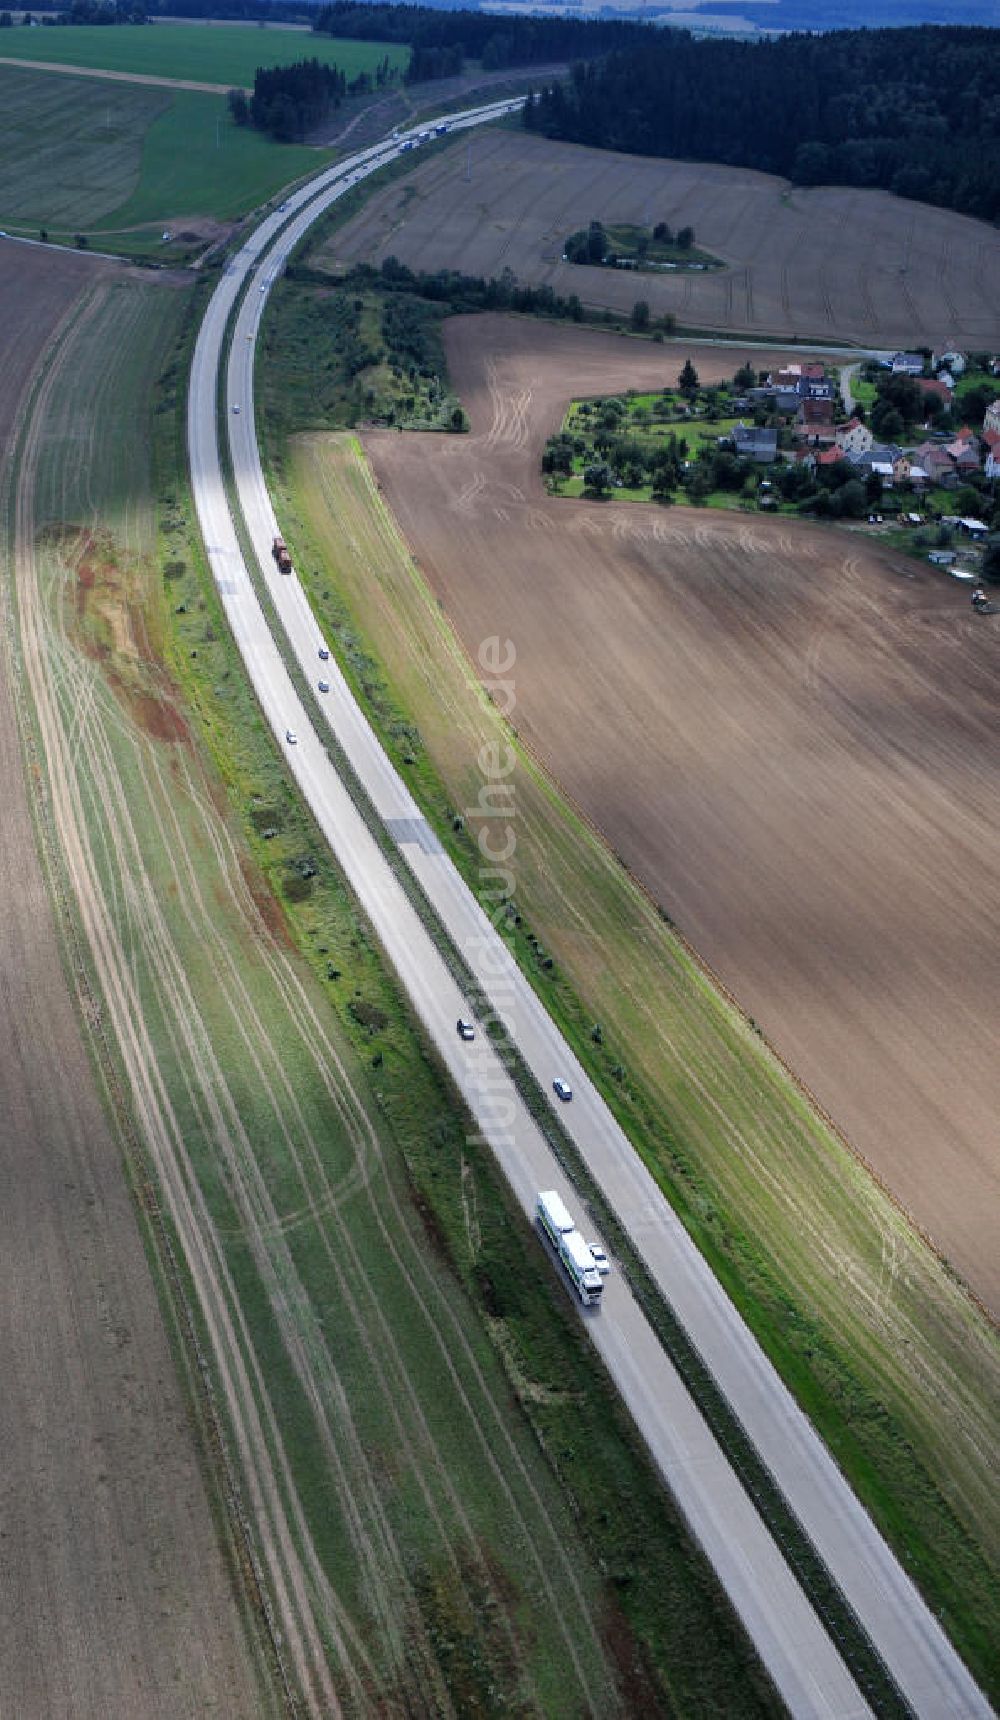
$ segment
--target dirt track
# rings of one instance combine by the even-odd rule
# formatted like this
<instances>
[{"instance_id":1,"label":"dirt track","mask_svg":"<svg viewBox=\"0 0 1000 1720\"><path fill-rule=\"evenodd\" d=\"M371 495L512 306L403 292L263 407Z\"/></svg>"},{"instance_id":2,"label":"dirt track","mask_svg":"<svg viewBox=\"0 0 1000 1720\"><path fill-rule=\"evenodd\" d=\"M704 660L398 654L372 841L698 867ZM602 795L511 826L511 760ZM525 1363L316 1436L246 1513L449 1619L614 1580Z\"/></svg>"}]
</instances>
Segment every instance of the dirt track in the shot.
<instances>
[{"instance_id":1,"label":"dirt track","mask_svg":"<svg viewBox=\"0 0 1000 1720\"><path fill-rule=\"evenodd\" d=\"M498 275L508 266L522 282L547 282L560 294L576 293L588 304L626 312L642 297L657 315L670 310L686 326L718 329L734 336L851 341L865 347L1000 343L1000 232L982 222L871 190L829 187L807 190L753 170L623 155L552 142L515 131L493 131L456 144L376 195L326 247L327 262L380 261L390 253L416 269L456 268L475 275ZM694 226L698 245L730 265L708 273L643 274L562 263L564 239L591 219Z\"/></svg>"},{"instance_id":2,"label":"dirt track","mask_svg":"<svg viewBox=\"0 0 1000 1720\"><path fill-rule=\"evenodd\" d=\"M366 439L389 502L470 652L495 631L516 640L519 731L716 969L857 1146L993 1309L1000 1309L995 1216L1000 1206L1000 1067L985 1053L1000 1004L1000 955L990 901L1000 764L995 747L997 623L974 618L962 590L939 575L892 557L858 535L741 515L553 501L542 493L537 458L569 395L675 378L684 354L606 336L499 318L453 319L445 331L453 380L472 417L472 435L454 439L375 434ZM702 376L731 372L739 355L692 349Z\"/></svg>"},{"instance_id":3,"label":"dirt track","mask_svg":"<svg viewBox=\"0 0 1000 1720\"><path fill-rule=\"evenodd\" d=\"M26 797L11 684L7 588L4 584L0 689L0 1119L0 1518L0 1712L25 1720L119 1720L250 1714L261 1701L249 1673L240 1622L215 1534L195 1445L125 1180L118 1142L110 1132L64 974ZM10 311L0 335L4 379L0 441L6 450L19 397L40 351L60 319L107 265L2 245L0 287Z\"/></svg>"},{"instance_id":4,"label":"dirt track","mask_svg":"<svg viewBox=\"0 0 1000 1720\"><path fill-rule=\"evenodd\" d=\"M28 61L16 58L0 56L0 65L9 65L38 71L94 78L215 94L228 94L230 85L162 77L157 75L94 68L59 62Z\"/></svg>"}]
</instances>

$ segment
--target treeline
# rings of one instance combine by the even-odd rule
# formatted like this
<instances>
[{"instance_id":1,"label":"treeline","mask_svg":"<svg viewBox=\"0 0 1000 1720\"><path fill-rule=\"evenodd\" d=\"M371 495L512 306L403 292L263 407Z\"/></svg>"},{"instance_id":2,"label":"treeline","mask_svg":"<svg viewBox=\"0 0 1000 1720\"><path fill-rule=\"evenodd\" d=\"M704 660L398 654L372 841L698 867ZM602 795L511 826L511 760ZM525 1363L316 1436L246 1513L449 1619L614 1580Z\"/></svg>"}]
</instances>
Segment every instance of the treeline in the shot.
<instances>
[{"instance_id":1,"label":"treeline","mask_svg":"<svg viewBox=\"0 0 1000 1720\"><path fill-rule=\"evenodd\" d=\"M425 6L385 4L365 5L346 0L319 7L313 20L314 31L336 37L409 44L413 51L409 82L459 73L466 59L478 60L485 71L591 58L650 35L641 25L600 20L591 22L561 18L527 16L498 19L489 13L464 10L438 10Z\"/></svg>"},{"instance_id":2,"label":"treeline","mask_svg":"<svg viewBox=\"0 0 1000 1720\"><path fill-rule=\"evenodd\" d=\"M120 23L141 22L161 15L171 18L197 18L256 21L271 20L286 23L311 22L315 8L306 0L299 4L294 0L137 0L133 6L114 0L45 0L34 9L37 21L43 24L64 23Z\"/></svg>"},{"instance_id":3,"label":"treeline","mask_svg":"<svg viewBox=\"0 0 1000 1720\"><path fill-rule=\"evenodd\" d=\"M1000 217L1000 29L926 27L792 36L765 42L703 41L673 30L644 34L641 41L615 50L597 64L575 64L570 81L547 88L525 109L524 124L544 134L602 148L720 162L782 174L803 186L830 183L877 187L987 219Z\"/></svg>"},{"instance_id":4,"label":"treeline","mask_svg":"<svg viewBox=\"0 0 1000 1720\"><path fill-rule=\"evenodd\" d=\"M257 69L251 97L238 87L229 91L228 100L230 112L237 125L254 127L283 142L299 139L326 120L347 94L361 94L392 81L395 74L386 56L373 73L362 71L349 82L336 65L323 64L315 58L284 66Z\"/></svg>"},{"instance_id":5,"label":"treeline","mask_svg":"<svg viewBox=\"0 0 1000 1720\"><path fill-rule=\"evenodd\" d=\"M496 310L550 317L561 320L619 325L625 320L611 311L592 311L585 307L577 295L558 296L547 283L535 286L521 284L511 270L505 269L499 277L485 279L446 269L434 272L414 271L393 256L386 257L379 268L362 263L337 283L341 293L375 287L401 293L408 293L458 312ZM291 265L287 268L288 279L328 284L328 277L303 265ZM629 321L634 328L650 328L648 305L635 306ZM658 321L658 332L671 333L675 327L675 319L669 314ZM636 318L636 310L646 313Z\"/></svg>"},{"instance_id":6,"label":"treeline","mask_svg":"<svg viewBox=\"0 0 1000 1720\"><path fill-rule=\"evenodd\" d=\"M144 0L72 0L72 4L50 11L38 13L37 23L47 26L90 25L106 26L144 24L147 20L147 7ZM13 25L13 15L5 10L0 16L0 28ZM27 25L33 21L31 13L25 13L22 22Z\"/></svg>"}]
</instances>

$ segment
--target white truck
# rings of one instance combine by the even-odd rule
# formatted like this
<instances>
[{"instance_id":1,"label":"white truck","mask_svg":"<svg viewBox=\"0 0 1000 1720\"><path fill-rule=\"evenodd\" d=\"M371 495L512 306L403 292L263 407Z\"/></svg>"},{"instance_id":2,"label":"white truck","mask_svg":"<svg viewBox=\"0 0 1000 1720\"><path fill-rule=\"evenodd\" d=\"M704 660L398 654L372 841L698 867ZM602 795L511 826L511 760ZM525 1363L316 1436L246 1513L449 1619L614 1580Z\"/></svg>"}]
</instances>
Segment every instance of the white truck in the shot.
<instances>
[{"instance_id":1,"label":"white truck","mask_svg":"<svg viewBox=\"0 0 1000 1720\"><path fill-rule=\"evenodd\" d=\"M597 1268L590 1249L580 1233L559 1194L555 1191L542 1191L537 1195L536 1212L537 1222L557 1257L581 1302L586 1306L599 1305L603 1289L603 1277Z\"/></svg>"}]
</instances>

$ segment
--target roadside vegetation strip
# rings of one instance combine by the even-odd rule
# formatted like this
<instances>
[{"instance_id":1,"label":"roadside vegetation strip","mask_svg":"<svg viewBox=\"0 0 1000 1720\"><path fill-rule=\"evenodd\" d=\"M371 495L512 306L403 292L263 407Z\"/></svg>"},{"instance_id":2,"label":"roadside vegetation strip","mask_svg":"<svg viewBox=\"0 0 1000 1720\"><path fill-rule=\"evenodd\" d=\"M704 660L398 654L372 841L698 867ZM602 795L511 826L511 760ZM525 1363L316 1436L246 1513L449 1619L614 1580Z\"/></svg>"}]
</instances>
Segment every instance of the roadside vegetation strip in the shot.
<instances>
[{"instance_id":1,"label":"roadside vegetation strip","mask_svg":"<svg viewBox=\"0 0 1000 1720\"><path fill-rule=\"evenodd\" d=\"M983 1624L996 1606L996 1583L990 1572L996 1502L989 1474L991 1380L996 1383L996 1345L988 1326L857 1165L832 1142L752 1033L727 1011L670 936L659 915L546 785L520 747L517 913L508 931L519 959L744 1313L982 1678L993 1679L992 1645ZM448 850L474 882L476 850L456 824L460 808L475 801L475 754L486 739L517 743L488 705L355 456L310 439L297 461L280 506L317 609L357 695ZM883 1279L886 1236L896 1264L892 1304L856 1292ZM827 1281L829 1250L852 1264L848 1283ZM718 1158L735 1122L743 1142L738 1158ZM576 939L582 933L607 965L598 976ZM901 1378L895 1361L904 1341L916 1364ZM689 1076L679 1085L675 1064L708 1081L701 1098ZM774 1145L763 1159L753 1142L764 1125ZM811 1234L820 1213L829 1235L817 1252ZM779 1181L772 1160L778 1148L785 1168Z\"/></svg>"},{"instance_id":2,"label":"roadside vegetation strip","mask_svg":"<svg viewBox=\"0 0 1000 1720\"><path fill-rule=\"evenodd\" d=\"M40 472L36 507L52 530L34 552L46 571L45 595L26 587L54 808L88 934L106 1019L118 1040L132 1105L160 1174L168 1226L177 1233L266 1576L294 1674L324 1711L321 1656L332 1652L336 1690L381 1677L418 1712L418 1691L442 1690L462 1713L484 1698L488 1683L552 1713L581 1711L565 1633L610 1712L620 1685L641 1712L676 1712L713 1690L720 1712L774 1713L774 1703L707 1571L672 1513L529 1235L521 1235L489 1159L465 1147L463 1126L386 978L365 928L317 846L243 683L187 514L172 410L158 414L163 586L150 557L148 508L135 459L144 442L119 396L145 397L134 352L146 322L123 314L133 294L149 316L152 290L131 286L105 319L101 340L68 358ZM364 1570L365 1592L395 1596L377 1653L397 1666L368 1673L356 1621ZM236 834L182 724L186 706L234 792L242 827ZM282 944L291 927L311 952L312 978ZM335 1455L352 1470L349 1500L336 1505ZM247 849L267 864L285 906L272 903ZM513 1388L538 1445L505 1407ZM133 504L126 518L114 503L125 472ZM330 1364L350 1402L332 1411ZM378 1494L372 1491L367 1454L382 1454ZM472 1316L467 1294L491 1310L484 1329ZM393 1577L395 1538L406 1578ZM331 1638L319 1648L313 1619Z\"/></svg>"},{"instance_id":3,"label":"roadside vegetation strip","mask_svg":"<svg viewBox=\"0 0 1000 1720\"><path fill-rule=\"evenodd\" d=\"M338 39L299 30L259 29L253 23L214 29L195 24L154 22L140 30L102 26L68 25L53 29L14 27L0 38L3 56L27 63L53 61L97 70L142 74L182 81L206 82L227 88L252 86L256 67L286 65L308 58L335 65L351 80L363 71L372 73L384 58L401 73L409 62L409 47L386 43Z\"/></svg>"}]
</instances>

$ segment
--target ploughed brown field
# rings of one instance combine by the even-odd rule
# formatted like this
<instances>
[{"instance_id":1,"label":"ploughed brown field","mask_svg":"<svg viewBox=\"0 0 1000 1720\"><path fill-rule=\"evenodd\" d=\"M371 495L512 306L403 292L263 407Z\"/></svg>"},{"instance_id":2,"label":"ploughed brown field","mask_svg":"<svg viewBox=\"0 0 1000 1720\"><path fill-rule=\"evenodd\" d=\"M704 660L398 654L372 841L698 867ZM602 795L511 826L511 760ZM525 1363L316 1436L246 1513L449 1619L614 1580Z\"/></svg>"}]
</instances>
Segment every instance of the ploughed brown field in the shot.
<instances>
[{"instance_id":1,"label":"ploughed brown field","mask_svg":"<svg viewBox=\"0 0 1000 1720\"><path fill-rule=\"evenodd\" d=\"M489 278L510 267L522 283L548 283L560 295L577 294L586 304L627 313L637 299L647 300L654 315L672 311L682 324L742 336L846 341L873 348L921 345L996 346L1000 341L1000 232L982 222L876 191L842 187L798 188L774 176L727 166L631 156L554 142L515 131L486 131L420 163L413 173L385 188L326 246L327 266L396 257L416 269L450 268ZM694 227L697 246L726 261L725 270L661 275L562 263L565 238L591 220Z\"/></svg>"},{"instance_id":2,"label":"ploughed brown field","mask_svg":"<svg viewBox=\"0 0 1000 1720\"><path fill-rule=\"evenodd\" d=\"M249 1675L241 1625L214 1529L191 1426L172 1358L115 1135L108 1124L64 972L26 794L11 681L9 593L4 579L0 594L0 1237L0 1713L26 1720L72 1715L75 1720L170 1720L260 1712L262 1699ZM0 242L0 294L5 310L0 336L0 455L6 468L17 413L34 366L59 324L111 265Z\"/></svg>"},{"instance_id":3,"label":"ploughed brown field","mask_svg":"<svg viewBox=\"0 0 1000 1720\"><path fill-rule=\"evenodd\" d=\"M1000 619L975 617L965 589L938 572L892 554L861 533L736 513L551 499L543 493L538 456L572 396L671 382L688 353L706 381L732 372L741 355L693 346L658 347L601 333L499 317L452 318L444 329L452 380L472 419L465 438L371 433L365 440L389 504L471 655L486 635L510 636L517 646L517 727L550 771L674 919L890 1188L993 1310L999 1310L1000 1064L991 1051L1000 1009L1000 937L996 904Z\"/></svg>"}]
</instances>

